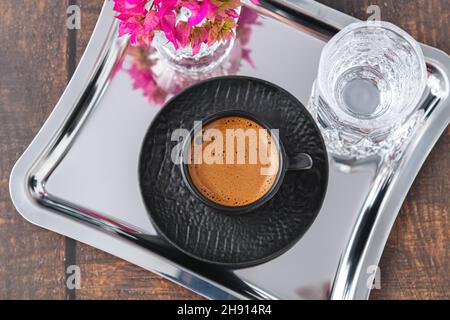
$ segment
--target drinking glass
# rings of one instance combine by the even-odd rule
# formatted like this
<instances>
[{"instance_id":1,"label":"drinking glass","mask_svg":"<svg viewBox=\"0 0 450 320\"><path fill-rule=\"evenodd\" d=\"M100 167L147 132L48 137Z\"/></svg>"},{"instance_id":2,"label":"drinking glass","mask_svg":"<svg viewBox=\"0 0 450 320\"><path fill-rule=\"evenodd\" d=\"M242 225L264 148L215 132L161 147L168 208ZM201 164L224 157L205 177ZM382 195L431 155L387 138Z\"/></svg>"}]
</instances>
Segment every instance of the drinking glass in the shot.
<instances>
[{"instance_id":1,"label":"drinking glass","mask_svg":"<svg viewBox=\"0 0 450 320\"><path fill-rule=\"evenodd\" d=\"M320 61L319 70L310 102L310 108L316 116L332 153L349 158L360 158L385 151L403 140L401 136L405 130L400 130L417 110L427 85L427 71L424 56L420 46L409 34L392 24L385 22L359 22L350 25L333 37L323 50Z\"/></svg>"}]
</instances>

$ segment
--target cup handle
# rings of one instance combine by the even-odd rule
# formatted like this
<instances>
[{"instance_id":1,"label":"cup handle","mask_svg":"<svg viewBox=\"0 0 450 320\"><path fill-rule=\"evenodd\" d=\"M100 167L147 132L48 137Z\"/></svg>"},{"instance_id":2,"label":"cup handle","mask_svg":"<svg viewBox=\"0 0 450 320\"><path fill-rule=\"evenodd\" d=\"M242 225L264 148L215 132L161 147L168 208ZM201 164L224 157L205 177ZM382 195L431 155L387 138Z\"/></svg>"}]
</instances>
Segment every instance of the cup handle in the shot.
<instances>
[{"instance_id":1,"label":"cup handle","mask_svg":"<svg viewBox=\"0 0 450 320\"><path fill-rule=\"evenodd\" d=\"M309 155L305 153L301 153L289 158L288 159L287 171L291 171L308 170L312 168L313 166L313 160L310 155Z\"/></svg>"}]
</instances>

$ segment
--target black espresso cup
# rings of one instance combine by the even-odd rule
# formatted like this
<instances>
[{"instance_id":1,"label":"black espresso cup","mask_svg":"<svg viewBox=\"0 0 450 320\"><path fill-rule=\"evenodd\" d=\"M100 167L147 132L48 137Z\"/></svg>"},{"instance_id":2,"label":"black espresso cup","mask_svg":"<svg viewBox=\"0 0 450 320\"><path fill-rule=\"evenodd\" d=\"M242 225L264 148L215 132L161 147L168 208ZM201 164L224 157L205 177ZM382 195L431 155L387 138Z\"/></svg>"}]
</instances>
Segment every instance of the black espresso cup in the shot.
<instances>
[{"instance_id":1,"label":"black espresso cup","mask_svg":"<svg viewBox=\"0 0 450 320\"><path fill-rule=\"evenodd\" d=\"M271 187L259 198L255 201L246 205L236 206L230 206L218 203L205 196L197 187L194 182L189 171L190 160L191 160L190 152L192 145L199 136L200 131L203 138L203 128L214 121L224 118L235 117L246 119L254 122L271 134L273 128L265 121L259 117L251 113L240 110L232 110L219 112L205 118L201 121L201 125L195 126L191 131L189 135L185 140L182 148L181 157L181 171L183 179L191 193L199 200L210 207L221 211L233 213L246 213L255 209L261 206L273 198L278 191L283 182L285 175L287 171L308 170L312 168L313 162L311 156L305 153L300 153L290 158L288 158L282 143L277 135L270 134L270 141L275 144L278 154L278 171Z\"/></svg>"}]
</instances>

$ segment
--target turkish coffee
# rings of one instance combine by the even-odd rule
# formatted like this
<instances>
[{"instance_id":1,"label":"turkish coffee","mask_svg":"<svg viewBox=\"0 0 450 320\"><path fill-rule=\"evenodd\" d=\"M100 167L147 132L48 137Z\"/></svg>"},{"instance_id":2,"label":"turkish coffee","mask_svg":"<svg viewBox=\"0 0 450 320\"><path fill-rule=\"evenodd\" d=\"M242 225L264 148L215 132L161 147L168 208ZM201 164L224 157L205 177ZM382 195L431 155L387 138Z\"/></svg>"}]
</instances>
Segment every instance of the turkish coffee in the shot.
<instances>
[{"instance_id":1,"label":"turkish coffee","mask_svg":"<svg viewBox=\"0 0 450 320\"><path fill-rule=\"evenodd\" d=\"M249 205L264 197L272 188L276 182L280 168L280 153L271 133L262 125L245 117L237 116L227 116L212 121L206 124L192 138L189 157L188 171L193 185L204 197L217 204L230 207L237 207Z\"/></svg>"}]
</instances>

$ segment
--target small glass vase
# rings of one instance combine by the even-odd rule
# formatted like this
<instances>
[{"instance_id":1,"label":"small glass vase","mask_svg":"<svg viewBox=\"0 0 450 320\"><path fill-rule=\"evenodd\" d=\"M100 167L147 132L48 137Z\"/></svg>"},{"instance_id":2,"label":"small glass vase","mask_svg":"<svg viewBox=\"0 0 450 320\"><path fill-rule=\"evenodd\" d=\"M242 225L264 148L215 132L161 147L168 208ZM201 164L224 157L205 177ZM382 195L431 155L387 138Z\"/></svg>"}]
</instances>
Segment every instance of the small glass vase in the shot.
<instances>
[{"instance_id":1,"label":"small glass vase","mask_svg":"<svg viewBox=\"0 0 450 320\"><path fill-rule=\"evenodd\" d=\"M189 45L185 47L176 49L174 45L168 40L163 32L158 32L155 36L154 41L154 45L160 55L167 63L171 67L177 71L184 73L197 74L210 72L222 63L228 56L232 50L235 41L234 37L227 41L219 41L210 46L204 43L202 43L200 50L195 55L191 46ZM187 21L191 15L188 9L182 11L178 16L176 21ZM241 6L236 10L239 16L241 10ZM233 30L234 34L236 34L236 26Z\"/></svg>"},{"instance_id":2,"label":"small glass vase","mask_svg":"<svg viewBox=\"0 0 450 320\"><path fill-rule=\"evenodd\" d=\"M198 53L194 55L190 45L183 48L176 49L172 43L167 40L163 33L155 35L155 46L161 56L167 63L171 67L177 71L184 73L197 74L210 72L223 62L227 58L233 47L234 43L234 38L224 42L218 42L211 46L203 43Z\"/></svg>"}]
</instances>

